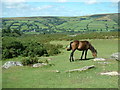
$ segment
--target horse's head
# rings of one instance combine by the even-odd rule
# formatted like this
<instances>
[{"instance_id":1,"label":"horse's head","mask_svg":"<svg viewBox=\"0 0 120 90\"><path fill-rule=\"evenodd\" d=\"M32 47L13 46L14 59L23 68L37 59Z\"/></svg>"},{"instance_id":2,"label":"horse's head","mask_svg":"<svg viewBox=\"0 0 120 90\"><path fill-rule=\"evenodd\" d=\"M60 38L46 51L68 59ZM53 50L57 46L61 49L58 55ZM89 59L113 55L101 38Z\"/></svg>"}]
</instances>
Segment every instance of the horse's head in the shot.
<instances>
[{"instance_id":1,"label":"horse's head","mask_svg":"<svg viewBox=\"0 0 120 90\"><path fill-rule=\"evenodd\" d=\"M96 58L97 56L97 50L94 50L92 53L93 57Z\"/></svg>"}]
</instances>

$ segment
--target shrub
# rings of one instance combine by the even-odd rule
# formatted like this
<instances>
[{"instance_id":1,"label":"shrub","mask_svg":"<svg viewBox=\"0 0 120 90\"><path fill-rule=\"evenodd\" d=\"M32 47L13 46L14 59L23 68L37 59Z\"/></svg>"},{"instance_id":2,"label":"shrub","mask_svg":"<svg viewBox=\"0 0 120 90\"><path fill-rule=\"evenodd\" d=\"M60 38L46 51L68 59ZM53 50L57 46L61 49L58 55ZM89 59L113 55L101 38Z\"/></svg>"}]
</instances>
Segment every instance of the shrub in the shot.
<instances>
[{"instance_id":1,"label":"shrub","mask_svg":"<svg viewBox=\"0 0 120 90\"><path fill-rule=\"evenodd\" d=\"M57 49L63 48L63 45L58 44L57 43L56 48L59 48Z\"/></svg>"},{"instance_id":2,"label":"shrub","mask_svg":"<svg viewBox=\"0 0 120 90\"><path fill-rule=\"evenodd\" d=\"M49 56L59 54L60 52L60 51L56 45L48 44L46 44L45 47L47 51L47 53Z\"/></svg>"},{"instance_id":3,"label":"shrub","mask_svg":"<svg viewBox=\"0 0 120 90\"><path fill-rule=\"evenodd\" d=\"M36 42L28 42L30 43L26 43L24 47L25 47L25 49L23 53L23 56L37 56L35 55L40 56L41 56L47 53L46 49L45 49L44 45Z\"/></svg>"},{"instance_id":4,"label":"shrub","mask_svg":"<svg viewBox=\"0 0 120 90\"><path fill-rule=\"evenodd\" d=\"M12 58L12 54L10 53L8 49L3 49L2 52L2 59L8 58Z\"/></svg>"},{"instance_id":5,"label":"shrub","mask_svg":"<svg viewBox=\"0 0 120 90\"><path fill-rule=\"evenodd\" d=\"M28 65L38 63L38 58L36 57L27 57L23 59L21 60L23 61L21 61L23 65Z\"/></svg>"},{"instance_id":6,"label":"shrub","mask_svg":"<svg viewBox=\"0 0 120 90\"><path fill-rule=\"evenodd\" d=\"M2 49L2 57L3 59L16 57L20 55L27 57L29 56L33 57L37 56L41 57L39 56L46 56L55 55L60 53L59 49L63 47L62 45L52 45L48 43L49 44L44 44L34 41L32 41L26 38L24 41L24 39L22 39L26 37L17 38L13 37L5 37L3 38Z\"/></svg>"},{"instance_id":7,"label":"shrub","mask_svg":"<svg viewBox=\"0 0 120 90\"><path fill-rule=\"evenodd\" d=\"M21 55L21 54L24 49L23 45L21 45L23 44L17 41L13 41L13 42L4 43L3 41L2 53L2 57L3 59L7 58L11 58L16 57L19 55Z\"/></svg>"}]
</instances>

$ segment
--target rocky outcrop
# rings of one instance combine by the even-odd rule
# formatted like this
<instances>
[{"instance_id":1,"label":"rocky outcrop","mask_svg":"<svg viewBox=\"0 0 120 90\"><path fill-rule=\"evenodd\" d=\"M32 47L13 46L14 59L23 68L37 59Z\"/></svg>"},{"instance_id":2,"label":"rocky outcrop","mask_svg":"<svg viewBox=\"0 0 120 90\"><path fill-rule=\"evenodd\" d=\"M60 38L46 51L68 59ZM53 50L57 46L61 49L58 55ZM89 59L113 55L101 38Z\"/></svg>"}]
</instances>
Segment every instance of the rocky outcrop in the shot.
<instances>
[{"instance_id":1,"label":"rocky outcrop","mask_svg":"<svg viewBox=\"0 0 120 90\"><path fill-rule=\"evenodd\" d=\"M32 67L39 67L49 65L46 63L36 63L35 65L34 63Z\"/></svg>"},{"instance_id":2,"label":"rocky outcrop","mask_svg":"<svg viewBox=\"0 0 120 90\"><path fill-rule=\"evenodd\" d=\"M120 61L120 52L116 52L118 53L113 53L111 56L111 58L113 58L119 61Z\"/></svg>"},{"instance_id":3,"label":"rocky outcrop","mask_svg":"<svg viewBox=\"0 0 120 90\"><path fill-rule=\"evenodd\" d=\"M8 61L1 67L7 69L13 66L22 66L24 65L20 62L16 61Z\"/></svg>"},{"instance_id":4,"label":"rocky outcrop","mask_svg":"<svg viewBox=\"0 0 120 90\"><path fill-rule=\"evenodd\" d=\"M85 71L92 68L95 68L95 66L93 65L89 66L86 66L82 68L76 69L74 69L66 71L64 72L73 72L78 71L76 72L81 71Z\"/></svg>"}]
</instances>

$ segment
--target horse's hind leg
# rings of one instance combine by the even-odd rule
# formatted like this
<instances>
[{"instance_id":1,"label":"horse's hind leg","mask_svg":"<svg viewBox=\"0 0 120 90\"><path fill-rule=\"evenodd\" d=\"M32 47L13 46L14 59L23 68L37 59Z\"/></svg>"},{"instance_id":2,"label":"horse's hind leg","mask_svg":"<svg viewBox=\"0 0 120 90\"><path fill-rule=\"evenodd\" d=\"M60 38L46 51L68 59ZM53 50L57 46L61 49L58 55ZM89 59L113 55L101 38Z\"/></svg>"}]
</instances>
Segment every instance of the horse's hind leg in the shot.
<instances>
[{"instance_id":1,"label":"horse's hind leg","mask_svg":"<svg viewBox=\"0 0 120 90\"><path fill-rule=\"evenodd\" d=\"M87 51L86 49L85 54L85 60L86 58L88 49Z\"/></svg>"},{"instance_id":2,"label":"horse's hind leg","mask_svg":"<svg viewBox=\"0 0 120 90\"><path fill-rule=\"evenodd\" d=\"M70 60L71 63L72 60L72 52L71 52L69 60Z\"/></svg>"},{"instance_id":3,"label":"horse's hind leg","mask_svg":"<svg viewBox=\"0 0 120 90\"><path fill-rule=\"evenodd\" d=\"M71 63L71 53L70 55L70 58L69 59Z\"/></svg>"},{"instance_id":4,"label":"horse's hind leg","mask_svg":"<svg viewBox=\"0 0 120 90\"><path fill-rule=\"evenodd\" d=\"M82 60L84 54L84 50L82 51L81 60Z\"/></svg>"}]
</instances>

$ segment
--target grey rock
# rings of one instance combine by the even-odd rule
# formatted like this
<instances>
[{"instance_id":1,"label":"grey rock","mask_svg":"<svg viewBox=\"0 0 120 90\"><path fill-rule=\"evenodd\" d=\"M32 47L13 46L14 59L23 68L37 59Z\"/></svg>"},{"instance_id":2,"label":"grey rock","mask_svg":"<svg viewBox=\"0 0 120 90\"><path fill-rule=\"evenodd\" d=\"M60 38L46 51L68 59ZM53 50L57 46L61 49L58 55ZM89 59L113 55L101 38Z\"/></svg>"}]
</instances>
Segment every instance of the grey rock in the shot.
<instances>
[{"instance_id":1,"label":"grey rock","mask_svg":"<svg viewBox=\"0 0 120 90\"><path fill-rule=\"evenodd\" d=\"M16 61L8 61L1 67L7 69L13 66L22 66L24 65L20 62Z\"/></svg>"},{"instance_id":2,"label":"grey rock","mask_svg":"<svg viewBox=\"0 0 120 90\"><path fill-rule=\"evenodd\" d=\"M94 61L105 61L107 59L101 58L95 58Z\"/></svg>"},{"instance_id":3,"label":"grey rock","mask_svg":"<svg viewBox=\"0 0 120 90\"><path fill-rule=\"evenodd\" d=\"M97 62L100 64L109 64L111 62Z\"/></svg>"},{"instance_id":4,"label":"grey rock","mask_svg":"<svg viewBox=\"0 0 120 90\"><path fill-rule=\"evenodd\" d=\"M39 67L49 65L45 63L36 63L35 65L34 63L32 67Z\"/></svg>"},{"instance_id":5,"label":"grey rock","mask_svg":"<svg viewBox=\"0 0 120 90\"><path fill-rule=\"evenodd\" d=\"M49 61L53 59L51 58L46 59Z\"/></svg>"},{"instance_id":6,"label":"grey rock","mask_svg":"<svg viewBox=\"0 0 120 90\"><path fill-rule=\"evenodd\" d=\"M64 72L73 72L78 71L76 72L81 71L85 71L92 68L95 68L95 65L90 65L92 66L86 66L82 68L76 69L74 69L66 71Z\"/></svg>"},{"instance_id":7,"label":"grey rock","mask_svg":"<svg viewBox=\"0 0 120 90\"><path fill-rule=\"evenodd\" d=\"M118 53L113 53L111 56L111 58L113 58L120 61L120 52L116 52Z\"/></svg>"},{"instance_id":8,"label":"grey rock","mask_svg":"<svg viewBox=\"0 0 120 90\"><path fill-rule=\"evenodd\" d=\"M117 71L113 71L111 72L107 72L99 73L102 75L106 75L113 76L120 75Z\"/></svg>"}]
</instances>

